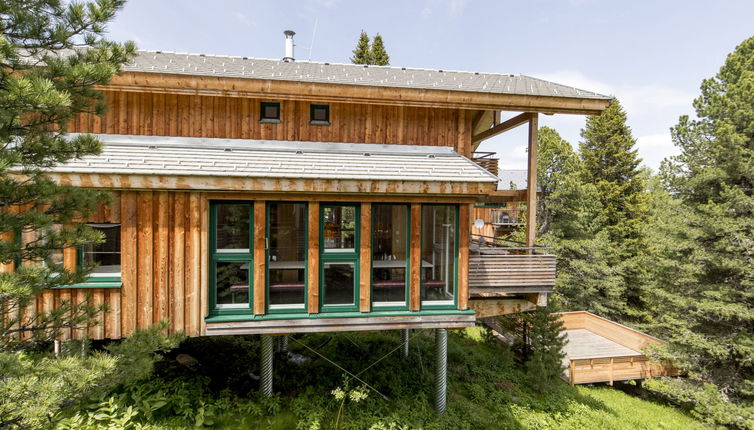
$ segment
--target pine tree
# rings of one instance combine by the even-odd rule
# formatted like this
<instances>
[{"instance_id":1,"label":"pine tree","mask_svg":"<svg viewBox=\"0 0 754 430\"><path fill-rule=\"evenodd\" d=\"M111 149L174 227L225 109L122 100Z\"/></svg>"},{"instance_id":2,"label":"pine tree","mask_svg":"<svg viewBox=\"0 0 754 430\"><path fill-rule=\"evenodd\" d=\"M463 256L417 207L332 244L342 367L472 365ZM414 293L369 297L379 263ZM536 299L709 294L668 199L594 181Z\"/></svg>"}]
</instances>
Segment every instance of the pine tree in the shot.
<instances>
[{"instance_id":1,"label":"pine tree","mask_svg":"<svg viewBox=\"0 0 754 430\"><path fill-rule=\"evenodd\" d=\"M370 39L366 32L362 30L358 41L356 47L353 51L353 55L350 60L354 64L361 64L366 65L373 64L371 55L370 46Z\"/></svg>"},{"instance_id":2,"label":"pine tree","mask_svg":"<svg viewBox=\"0 0 754 430\"><path fill-rule=\"evenodd\" d=\"M564 368L563 361L565 357L563 349L567 342L563 329L563 324L556 314L552 314L549 308L541 307L532 312L525 313L523 317L524 323L529 327L527 331L531 352L525 364L528 373L532 380L534 388L541 392L547 391L562 376Z\"/></svg>"},{"instance_id":3,"label":"pine tree","mask_svg":"<svg viewBox=\"0 0 754 430\"><path fill-rule=\"evenodd\" d=\"M668 218L657 236L667 238L659 244L663 256L655 275L659 289L657 303L660 309L657 327L671 342L669 354L688 370L692 380L714 384L723 398L745 405L754 402L754 267L752 248L754 240L754 105L754 36L744 41L728 57L716 76L702 82L701 96L694 101L698 121L684 116L672 130L673 141L681 150L681 154L670 159L663 167L663 177L673 197L679 200L674 213L664 214ZM749 425L754 424L754 407L748 409ZM725 424L747 427L741 421Z\"/></svg>"},{"instance_id":4,"label":"pine tree","mask_svg":"<svg viewBox=\"0 0 754 430\"><path fill-rule=\"evenodd\" d=\"M96 241L100 237L88 227L72 223L75 218L94 209L105 197L99 192L58 185L45 175L45 169L71 159L100 151L100 143L90 135L65 138L68 123L81 112L102 113L104 109L103 95L93 87L106 84L134 52L133 44L118 44L102 39L106 24L123 5L124 0L106 0L84 4L55 1L7 0L0 7L0 106L0 205L4 210L0 211L0 263L18 265L14 273L0 273L0 298L8 315L0 323L0 350L12 349L21 331L33 334L36 341L56 336L56 329L77 325L93 317L97 310L91 306L64 304L61 308L33 319L14 310L23 309L44 289L81 281L88 271L86 267L71 273L66 270L59 258L61 249Z\"/></svg>"},{"instance_id":5,"label":"pine tree","mask_svg":"<svg viewBox=\"0 0 754 430\"><path fill-rule=\"evenodd\" d=\"M625 322L644 322L648 317L646 311L648 295L646 267L644 257L646 246L645 230L648 219L649 197L646 188L646 173L638 167L641 161L635 148L636 141L626 123L627 115L617 99L613 99L601 115L589 117L581 134L580 155L582 163L581 175L584 182L595 186L601 208L601 220L607 239L612 245L614 257L608 264L619 272L623 280L609 296L616 301L603 304L614 311L605 316Z\"/></svg>"},{"instance_id":6,"label":"pine tree","mask_svg":"<svg viewBox=\"0 0 754 430\"><path fill-rule=\"evenodd\" d=\"M371 47L371 64L382 66L389 66L389 56L385 48L383 40L381 35L377 33L373 40Z\"/></svg>"}]
</instances>

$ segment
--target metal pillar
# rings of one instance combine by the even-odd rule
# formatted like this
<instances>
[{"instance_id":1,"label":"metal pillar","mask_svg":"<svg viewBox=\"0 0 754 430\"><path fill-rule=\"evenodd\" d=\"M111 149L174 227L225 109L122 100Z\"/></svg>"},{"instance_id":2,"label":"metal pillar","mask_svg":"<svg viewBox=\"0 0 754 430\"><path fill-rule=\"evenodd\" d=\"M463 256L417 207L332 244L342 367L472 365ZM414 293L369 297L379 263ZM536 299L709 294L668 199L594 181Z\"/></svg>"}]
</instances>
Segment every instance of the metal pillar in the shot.
<instances>
[{"instance_id":1,"label":"metal pillar","mask_svg":"<svg viewBox=\"0 0 754 430\"><path fill-rule=\"evenodd\" d=\"M407 358L409 354L409 329L405 329L401 330L401 343L402 341L401 350L401 354L402 358Z\"/></svg>"},{"instance_id":2,"label":"metal pillar","mask_svg":"<svg viewBox=\"0 0 754 430\"><path fill-rule=\"evenodd\" d=\"M288 351L288 335L281 335L279 339L279 352L283 353L287 353Z\"/></svg>"},{"instance_id":3,"label":"metal pillar","mask_svg":"<svg viewBox=\"0 0 754 430\"><path fill-rule=\"evenodd\" d=\"M265 335L261 335L261 356L260 385L260 390L263 396L267 397L271 397L273 392L273 344L274 340L273 336Z\"/></svg>"},{"instance_id":4,"label":"metal pillar","mask_svg":"<svg viewBox=\"0 0 754 430\"><path fill-rule=\"evenodd\" d=\"M436 351L435 388L435 407L438 413L444 413L446 409L447 397L447 330L439 328L435 330Z\"/></svg>"}]
</instances>

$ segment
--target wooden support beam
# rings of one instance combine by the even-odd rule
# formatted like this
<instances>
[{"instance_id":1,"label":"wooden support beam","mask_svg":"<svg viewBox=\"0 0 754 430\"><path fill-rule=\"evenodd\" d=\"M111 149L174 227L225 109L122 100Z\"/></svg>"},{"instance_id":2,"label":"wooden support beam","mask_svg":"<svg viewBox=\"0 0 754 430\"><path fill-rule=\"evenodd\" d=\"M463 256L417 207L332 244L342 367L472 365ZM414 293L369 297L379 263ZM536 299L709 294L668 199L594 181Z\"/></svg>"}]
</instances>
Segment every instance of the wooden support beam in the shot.
<instances>
[{"instance_id":1,"label":"wooden support beam","mask_svg":"<svg viewBox=\"0 0 754 430\"><path fill-rule=\"evenodd\" d=\"M254 226L253 255L254 260L253 279L253 309L255 315L265 315L266 305L265 301L266 277L266 237L265 233L266 219L266 202L258 200L254 202Z\"/></svg>"},{"instance_id":2,"label":"wooden support beam","mask_svg":"<svg viewBox=\"0 0 754 430\"><path fill-rule=\"evenodd\" d=\"M529 114L528 153L528 167L527 190L527 206L526 247L534 247L536 236L536 208L537 186L537 154L538 124L538 113Z\"/></svg>"},{"instance_id":3,"label":"wooden support beam","mask_svg":"<svg viewBox=\"0 0 754 430\"><path fill-rule=\"evenodd\" d=\"M307 252L308 256L307 263L307 293L308 313L314 314L319 312L319 228L320 206L318 201L308 203L308 245Z\"/></svg>"},{"instance_id":4,"label":"wooden support beam","mask_svg":"<svg viewBox=\"0 0 754 430\"><path fill-rule=\"evenodd\" d=\"M371 203L366 202L361 204L360 243L360 258L359 281L359 289L360 293L359 297L360 309L361 312L370 312L371 308L371 299L370 295L371 291L371 219L372 207Z\"/></svg>"},{"instance_id":5,"label":"wooden support beam","mask_svg":"<svg viewBox=\"0 0 754 430\"><path fill-rule=\"evenodd\" d=\"M410 298L409 308L412 312L420 310L421 260L421 204L417 203L412 203L410 210L411 214L410 247L410 281L409 283L410 289L409 300Z\"/></svg>"},{"instance_id":6,"label":"wooden support beam","mask_svg":"<svg viewBox=\"0 0 754 430\"><path fill-rule=\"evenodd\" d=\"M489 129L477 134L472 137L472 145L475 146L482 141L517 127L529 121L532 117L532 113L525 112L496 125Z\"/></svg>"},{"instance_id":7,"label":"wooden support beam","mask_svg":"<svg viewBox=\"0 0 754 430\"><path fill-rule=\"evenodd\" d=\"M471 211L471 205L466 204L460 205L459 218L459 228L458 261L458 309L463 310L468 309L469 289L469 241L471 230L471 223L470 219Z\"/></svg>"}]
</instances>

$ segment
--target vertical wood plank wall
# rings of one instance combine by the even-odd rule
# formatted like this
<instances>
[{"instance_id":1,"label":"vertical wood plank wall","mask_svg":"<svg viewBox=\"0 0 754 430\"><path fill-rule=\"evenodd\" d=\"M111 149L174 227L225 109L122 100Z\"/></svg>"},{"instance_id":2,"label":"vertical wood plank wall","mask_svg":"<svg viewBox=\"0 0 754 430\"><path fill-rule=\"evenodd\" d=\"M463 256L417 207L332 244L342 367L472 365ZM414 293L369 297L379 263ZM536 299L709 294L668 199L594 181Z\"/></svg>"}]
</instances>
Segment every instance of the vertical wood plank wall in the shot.
<instances>
[{"instance_id":1,"label":"vertical wood plank wall","mask_svg":"<svg viewBox=\"0 0 754 430\"><path fill-rule=\"evenodd\" d=\"M439 146L450 146L469 158L471 154L471 113L466 110L359 104L329 103L331 126L310 125L310 101L281 101L281 124L259 124L261 101L277 101L248 98L106 91L107 112L101 117L85 114L70 123L70 131L115 134L281 140L400 144Z\"/></svg>"},{"instance_id":2,"label":"vertical wood plank wall","mask_svg":"<svg viewBox=\"0 0 754 430\"><path fill-rule=\"evenodd\" d=\"M18 311L29 314L39 311L50 311L65 301L81 303L88 299L95 305L106 304L109 312L100 315L97 325L64 331L63 338L115 339L128 336L138 329L146 328L168 318L170 332L182 331L189 336L202 336L208 307L209 194L198 192L148 191L113 191L111 205L104 206L87 221L99 223L121 223L122 288L79 288L47 290L27 309ZM265 314L265 230L266 200L254 200L254 314ZM309 313L317 313L319 309L319 201L310 201L309 205L308 290L307 297ZM361 210L360 291L358 301L361 312L371 312L371 202L362 202ZM459 206L458 308L468 309L468 237L470 229L471 203ZM420 310L421 203L411 203L411 235L410 310ZM64 249L65 265L75 271L76 249ZM4 271L13 271L13 264L0 267Z\"/></svg>"}]
</instances>

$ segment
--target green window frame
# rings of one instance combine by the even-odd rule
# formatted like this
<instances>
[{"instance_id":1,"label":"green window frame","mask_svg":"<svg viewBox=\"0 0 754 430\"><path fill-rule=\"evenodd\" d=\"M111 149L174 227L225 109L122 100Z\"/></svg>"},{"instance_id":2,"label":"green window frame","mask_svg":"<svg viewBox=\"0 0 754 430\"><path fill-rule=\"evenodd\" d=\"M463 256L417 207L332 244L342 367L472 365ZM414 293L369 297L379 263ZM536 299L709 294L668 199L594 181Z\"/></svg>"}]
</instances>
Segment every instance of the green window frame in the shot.
<instances>
[{"instance_id":1,"label":"green window frame","mask_svg":"<svg viewBox=\"0 0 754 430\"><path fill-rule=\"evenodd\" d=\"M253 308L254 278L253 274L254 266L253 256L254 206L254 202L246 200L218 200L214 201L210 201L209 262L209 316L251 314ZM217 245L217 207L224 204L235 204L248 206L249 210L249 245L248 252L218 252ZM217 263L241 263L248 264L248 303L246 307L226 308L218 307L217 298L217 272L216 267Z\"/></svg>"},{"instance_id":2,"label":"green window frame","mask_svg":"<svg viewBox=\"0 0 754 430\"><path fill-rule=\"evenodd\" d=\"M334 203L324 202L320 204L319 247L319 282L320 312L350 312L359 310L359 293L360 239L360 203L346 203L338 202ZM329 207L353 207L355 211L354 247L352 252L334 251L328 252L325 248L325 210ZM353 290L353 304L326 304L327 298L325 292L325 265L335 263L353 264L353 277L354 281Z\"/></svg>"},{"instance_id":3,"label":"green window frame","mask_svg":"<svg viewBox=\"0 0 754 430\"><path fill-rule=\"evenodd\" d=\"M96 273L91 273L85 281L80 283L55 287L55 289L78 288L95 288L116 289L122 287L122 258L121 260L121 272L109 276ZM84 246L78 246L76 249L76 261L77 267L83 267L84 263L84 255L85 253ZM121 244L121 256L122 254L122 232L120 223L86 223L87 225L94 226L99 225L118 226Z\"/></svg>"},{"instance_id":4,"label":"green window frame","mask_svg":"<svg viewBox=\"0 0 754 430\"><path fill-rule=\"evenodd\" d=\"M372 222L370 228L370 234L372 235L370 255L374 256L375 238L375 224L374 219L375 207L382 206L401 206L405 208L406 220L406 249L405 276L405 291L404 304L387 304L391 302L375 302L374 285L375 285L374 274L374 259L371 260L370 275L370 297L373 310L378 311L409 310L410 297L411 273L410 269L411 253L411 217L410 204L404 203L376 203L372 205Z\"/></svg>"},{"instance_id":5,"label":"green window frame","mask_svg":"<svg viewBox=\"0 0 754 430\"><path fill-rule=\"evenodd\" d=\"M266 219L265 234L266 239L265 254L265 299L266 313L273 314L296 314L308 312L308 246L309 224L308 212L309 208L308 202L302 201L268 201L266 205L266 211L265 215ZM304 297L303 308L293 308L271 307L270 298L270 272L269 268L270 262L270 239L271 235L270 216L270 208L272 204L277 204L284 203L303 204L305 208L304 245Z\"/></svg>"},{"instance_id":6,"label":"green window frame","mask_svg":"<svg viewBox=\"0 0 754 430\"><path fill-rule=\"evenodd\" d=\"M455 220L454 227L453 271L452 275L453 285L453 303L446 303L436 304L426 300L424 296L426 289L425 281L420 273L420 310L436 310L457 309L458 303L458 265L459 217L459 206L456 204L439 204L422 204L421 220L420 245L420 251L423 255L424 245L424 208L429 207L446 206L453 207Z\"/></svg>"},{"instance_id":7,"label":"green window frame","mask_svg":"<svg viewBox=\"0 0 754 430\"><path fill-rule=\"evenodd\" d=\"M322 125L327 126L331 125L330 118L330 106L322 104L310 104L310 125ZM324 112L324 119L320 118L317 118L317 111Z\"/></svg>"}]
</instances>

